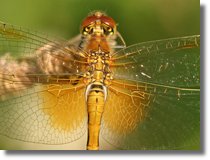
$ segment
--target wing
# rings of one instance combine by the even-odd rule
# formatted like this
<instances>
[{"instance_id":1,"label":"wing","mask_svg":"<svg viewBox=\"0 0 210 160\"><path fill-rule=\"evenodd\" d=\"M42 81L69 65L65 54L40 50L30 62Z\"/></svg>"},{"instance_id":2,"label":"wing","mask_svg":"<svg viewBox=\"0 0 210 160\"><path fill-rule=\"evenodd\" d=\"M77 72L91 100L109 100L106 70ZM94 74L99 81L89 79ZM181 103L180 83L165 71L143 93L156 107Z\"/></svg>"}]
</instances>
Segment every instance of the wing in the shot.
<instances>
[{"instance_id":1,"label":"wing","mask_svg":"<svg viewBox=\"0 0 210 160\"><path fill-rule=\"evenodd\" d=\"M200 48L198 47L200 44L200 36L193 36L187 37L178 38L156 41L137 44L133 45L113 54L112 62L114 78L130 79L134 80L143 81L149 83L161 84L165 85L174 86L192 87L200 85Z\"/></svg>"},{"instance_id":2,"label":"wing","mask_svg":"<svg viewBox=\"0 0 210 160\"><path fill-rule=\"evenodd\" d=\"M47 144L61 144L71 142L76 140L80 138L86 131L87 116L86 113L86 107L84 99L84 93L85 91L84 84L70 85L52 85L35 84L29 88L25 89L22 93L15 96L11 96L6 100L5 100L0 103L0 133L11 138L24 141ZM75 92L71 91L76 89L79 90Z\"/></svg>"},{"instance_id":3,"label":"wing","mask_svg":"<svg viewBox=\"0 0 210 160\"><path fill-rule=\"evenodd\" d=\"M200 77L200 63L199 38L195 35L194 37L180 38L181 42L174 46L163 48L165 42L171 43L178 40L176 39L159 41L135 45L122 50L115 55L116 59L112 63L114 72L113 79L109 88L107 99L105 106L102 122L102 135L106 141L118 147L125 149L144 149L148 150L167 149L173 149L188 146L198 145L200 141L200 85L199 81ZM121 53L129 49L131 54L122 56L116 56ZM140 50L146 52L141 54L139 52ZM162 43L162 50L160 51L160 45ZM142 44L142 48L138 47ZM152 51L152 46L155 47Z\"/></svg>"},{"instance_id":4,"label":"wing","mask_svg":"<svg viewBox=\"0 0 210 160\"><path fill-rule=\"evenodd\" d=\"M85 51L80 48L78 48L73 44L63 39L46 34L39 32L4 23L0 21L0 54L1 56L7 53L7 55L0 61L9 60L15 60L19 62L26 62L31 65L30 72L50 74L65 74L69 73L74 74L82 74L84 71L87 64L87 55ZM77 49L77 52L74 50Z\"/></svg>"},{"instance_id":5,"label":"wing","mask_svg":"<svg viewBox=\"0 0 210 160\"><path fill-rule=\"evenodd\" d=\"M86 52L79 48L76 48L75 45L68 41L46 34L39 32L26 29L1 22L0 23L0 134L2 134L15 139L32 142L50 144L59 144L71 142L79 138L85 133L87 120L84 90L85 88L83 74L87 65L87 57Z\"/></svg>"}]
</instances>

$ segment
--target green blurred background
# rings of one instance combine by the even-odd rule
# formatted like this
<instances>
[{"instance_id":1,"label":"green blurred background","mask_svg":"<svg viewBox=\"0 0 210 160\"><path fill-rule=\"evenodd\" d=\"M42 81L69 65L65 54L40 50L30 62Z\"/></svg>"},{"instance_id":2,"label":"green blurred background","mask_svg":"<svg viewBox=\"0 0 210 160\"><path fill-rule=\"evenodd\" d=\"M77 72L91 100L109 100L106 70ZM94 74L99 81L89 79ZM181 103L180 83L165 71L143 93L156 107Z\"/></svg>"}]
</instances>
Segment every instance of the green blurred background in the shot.
<instances>
[{"instance_id":1,"label":"green blurred background","mask_svg":"<svg viewBox=\"0 0 210 160\"><path fill-rule=\"evenodd\" d=\"M49 33L66 39L70 39L78 34L79 34L79 27L82 20L87 16L90 11L99 10L106 11L107 14L115 20L118 25L117 28L123 37L127 45L127 46L136 43L161 39L193 35L200 34L200 0L126 0L52 0L32 0L28 1L24 0L0 0L1 9L0 10L0 21L43 32ZM28 143L20 143L17 141L9 140L3 136L0 136L0 149L44 149L37 145L31 144L32 148L28 147ZM182 149L200 149L199 145L187 148ZM46 149L50 149L50 146L44 145ZM59 146L56 146L58 150ZM61 149L65 149L62 146Z\"/></svg>"}]
</instances>

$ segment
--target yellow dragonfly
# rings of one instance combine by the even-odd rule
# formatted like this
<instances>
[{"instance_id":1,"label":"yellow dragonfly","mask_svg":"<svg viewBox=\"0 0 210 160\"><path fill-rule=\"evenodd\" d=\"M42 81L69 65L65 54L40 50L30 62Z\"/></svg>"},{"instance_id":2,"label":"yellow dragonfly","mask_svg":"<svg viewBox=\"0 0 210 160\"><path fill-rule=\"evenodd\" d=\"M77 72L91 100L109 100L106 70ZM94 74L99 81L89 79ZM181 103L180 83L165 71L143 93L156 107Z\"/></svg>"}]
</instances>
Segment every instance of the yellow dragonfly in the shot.
<instances>
[{"instance_id":1,"label":"yellow dragonfly","mask_svg":"<svg viewBox=\"0 0 210 160\"><path fill-rule=\"evenodd\" d=\"M87 150L99 150L99 133L109 143L119 148L133 150L149 150L172 149L199 144L200 140L200 35L145 42L132 45L127 47L121 35L116 29L115 21L100 11L94 11L81 22L81 34L69 41L54 36L5 23L0 21L0 134L22 141L53 145L69 143L80 138L86 133L88 134Z\"/></svg>"}]
</instances>

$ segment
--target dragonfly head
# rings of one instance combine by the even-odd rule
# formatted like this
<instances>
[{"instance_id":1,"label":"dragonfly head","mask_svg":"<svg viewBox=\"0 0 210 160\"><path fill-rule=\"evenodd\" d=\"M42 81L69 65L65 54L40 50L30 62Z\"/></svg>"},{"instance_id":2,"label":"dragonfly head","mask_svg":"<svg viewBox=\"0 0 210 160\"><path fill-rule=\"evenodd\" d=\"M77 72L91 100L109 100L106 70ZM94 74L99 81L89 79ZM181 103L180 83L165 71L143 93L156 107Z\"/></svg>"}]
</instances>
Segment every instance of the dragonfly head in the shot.
<instances>
[{"instance_id":1,"label":"dragonfly head","mask_svg":"<svg viewBox=\"0 0 210 160\"><path fill-rule=\"evenodd\" d=\"M103 13L100 11L96 11L89 16L84 19L81 24L81 34L85 36L88 35L106 36L114 35L116 32L116 25L115 21L111 18L107 16Z\"/></svg>"}]
</instances>

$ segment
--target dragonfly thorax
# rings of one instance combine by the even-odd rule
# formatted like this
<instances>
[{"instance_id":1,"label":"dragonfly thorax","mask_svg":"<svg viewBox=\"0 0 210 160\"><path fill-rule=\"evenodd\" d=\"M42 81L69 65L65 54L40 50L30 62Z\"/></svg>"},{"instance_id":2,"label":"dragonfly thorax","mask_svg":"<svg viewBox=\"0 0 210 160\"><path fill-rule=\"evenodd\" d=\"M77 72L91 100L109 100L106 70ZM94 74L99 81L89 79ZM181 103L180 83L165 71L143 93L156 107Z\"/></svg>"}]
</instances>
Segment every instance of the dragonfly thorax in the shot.
<instances>
[{"instance_id":1,"label":"dragonfly thorax","mask_svg":"<svg viewBox=\"0 0 210 160\"><path fill-rule=\"evenodd\" d=\"M89 60L90 66L88 68L87 72L84 74L86 85L90 85L88 84L93 83L99 85L105 85L105 87L108 83L107 82L111 79L112 72L109 66L110 63L109 58L107 53L103 53L99 52L100 53L92 53L90 56ZM104 83L105 81L106 83Z\"/></svg>"}]
</instances>

